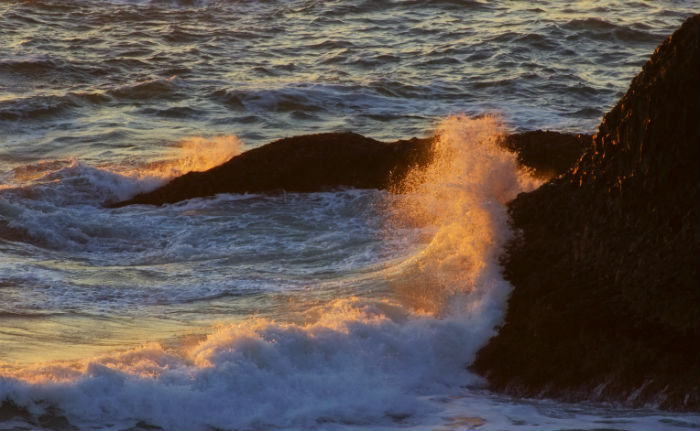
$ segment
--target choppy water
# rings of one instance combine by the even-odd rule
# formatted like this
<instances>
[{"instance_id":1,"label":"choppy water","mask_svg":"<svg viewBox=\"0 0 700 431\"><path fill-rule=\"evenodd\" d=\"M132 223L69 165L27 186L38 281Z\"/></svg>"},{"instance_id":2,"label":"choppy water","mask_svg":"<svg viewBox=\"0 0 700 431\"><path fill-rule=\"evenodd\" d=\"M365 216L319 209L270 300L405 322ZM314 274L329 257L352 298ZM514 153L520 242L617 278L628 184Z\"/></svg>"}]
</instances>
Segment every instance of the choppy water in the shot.
<instances>
[{"instance_id":1,"label":"choppy water","mask_svg":"<svg viewBox=\"0 0 700 431\"><path fill-rule=\"evenodd\" d=\"M8 399L38 416L49 410L82 428L126 429L138 423L172 428L312 428L641 429L691 429L700 426L699 416L506 398L483 391L483 380L464 369L504 315L509 285L501 279L496 259L509 233L502 203L535 184L516 169L513 157L491 146L493 137L507 129L592 131L657 45L699 6L693 1L488 2L470 1L38 1L3 1L0 12L0 400ZM405 195L353 190L311 194L220 196L161 207L102 208L101 203L152 189L178 173L214 166L246 148L281 137L316 131L348 130L385 140L429 135L438 129L445 152L421 177L425 184ZM500 113L501 121L446 116L457 113ZM26 425L26 418L0 419L0 429Z\"/></svg>"}]
</instances>

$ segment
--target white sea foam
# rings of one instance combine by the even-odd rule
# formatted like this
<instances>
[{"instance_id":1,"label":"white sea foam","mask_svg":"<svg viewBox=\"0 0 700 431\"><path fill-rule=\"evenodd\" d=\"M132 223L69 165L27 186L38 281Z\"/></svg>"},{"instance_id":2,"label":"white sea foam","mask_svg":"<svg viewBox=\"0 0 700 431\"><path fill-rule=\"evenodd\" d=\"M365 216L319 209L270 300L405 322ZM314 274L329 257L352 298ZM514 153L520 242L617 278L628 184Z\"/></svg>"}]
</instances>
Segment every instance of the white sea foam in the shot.
<instances>
[{"instance_id":1,"label":"white sea foam","mask_svg":"<svg viewBox=\"0 0 700 431\"><path fill-rule=\"evenodd\" d=\"M390 299L339 299L305 312L308 324L292 325L259 318L219 329L194 346L172 350L153 345L124 353L70 363L56 363L6 370L6 375L18 379L7 381L3 390L16 400L28 400L33 411L41 408L40 399L64 411L71 422L88 427L107 419L127 424L135 418L169 428L180 426L191 428L311 427L326 424L391 424L399 420L411 421L434 408L420 397L480 381L464 369L478 348L494 331L508 287L495 270L496 250L507 236L497 232L507 229L501 203L519 189L517 174L503 174L516 169L515 159L495 147L499 124L491 118L473 120L462 117L447 120L441 128L435 166L415 179L417 190L392 199L389 206L399 211L410 208L411 223L417 226L431 225L438 231L427 248L386 269L386 278L394 277L401 299L405 299L406 274L425 283L423 295L435 294L441 301L451 302L450 310L442 311L407 300L403 305ZM113 183L114 175L76 163L47 177L77 181L86 178L98 190L116 194L122 185ZM47 226L47 232L70 237L48 219L31 221L23 217L28 225ZM109 227L111 214L105 210L101 216L91 207L90 222ZM76 243L89 244L96 233L81 227ZM509 183L505 189L491 185L501 177ZM336 240L332 235L319 241L326 248ZM472 226L460 231L459 224ZM456 295L444 295L444 288ZM462 306L455 307L457 295ZM308 240L302 246L312 248ZM115 231L107 234L117 239Z\"/></svg>"},{"instance_id":2,"label":"white sea foam","mask_svg":"<svg viewBox=\"0 0 700 431\"><path fill-rule=\"evenodd\" d=\"M60 408L71 422L85 428L112 420L125 427L141 420L171 429L301 427L335 427L341 424L369 425L393 424L398 417L413 420L434 409L417 396L440 392L457 384L472 384L477 380L464 371L463 363L473 349L469 327L462 322L410 316L401 308L388 303L368 303L350 299L337 301L315 312L322 314L318 322L304 326L282 325L266 320L250 320L240 325L220 328L194 347L171 352L156 344L120 354L83 361L73 367L62 363L16 371L19 380L7 380L1 384L0 392L18 402L25 402L34 413L43 410L39 400ZM68 383L47 383L49 378L68 378Z\"/></svg>"}]
</instances>

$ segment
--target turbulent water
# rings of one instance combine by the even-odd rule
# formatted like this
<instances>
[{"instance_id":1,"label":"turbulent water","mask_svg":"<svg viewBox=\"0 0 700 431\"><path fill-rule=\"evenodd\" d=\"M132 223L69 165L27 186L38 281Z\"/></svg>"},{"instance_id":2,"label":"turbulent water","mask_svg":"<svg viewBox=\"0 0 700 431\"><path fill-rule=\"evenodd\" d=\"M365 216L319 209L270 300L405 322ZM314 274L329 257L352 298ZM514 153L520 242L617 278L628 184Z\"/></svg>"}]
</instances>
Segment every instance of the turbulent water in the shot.
<instances>
[{"instance_id":1,"label":"turbulent water","mask_svg":"<svg viewBox=\"0 0 700 431\"><path fill-rule=\"evenodd\" d=\"M0 3L0 404L0 428L77 426L96 430L157 426L169 429L353 428L444 429L696 429L700 417L654 410L507 398L484 391L484 381L465 368L502 320L510 287L502 278L497 261L502 246L511 236L503 203L536 185L493 140L508 130L548 129L591 132L653 50L698 4L692 1L282 1L184 1L11 0ZM274 139L308 132L346 130L385 140L438 134L435 163L410 175L400 195L373 190L342 190L315 194L223 195L160 207L142 206L107 209L101 205L153 189L179 173L210 168L242 151Z\"/></svg>"}]
</instances>

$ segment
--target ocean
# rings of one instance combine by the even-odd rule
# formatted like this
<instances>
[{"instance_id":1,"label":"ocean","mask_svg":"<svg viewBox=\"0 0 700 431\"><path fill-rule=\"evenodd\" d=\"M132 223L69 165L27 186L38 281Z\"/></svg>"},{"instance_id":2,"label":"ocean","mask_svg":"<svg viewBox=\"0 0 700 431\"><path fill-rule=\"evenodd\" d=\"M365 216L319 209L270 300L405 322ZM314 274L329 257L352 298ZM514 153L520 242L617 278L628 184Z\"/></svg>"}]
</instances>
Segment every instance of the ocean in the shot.
<instances>
[{"instance_id":1,"label":"ocean","mask_svg":"<svg viewBox=\"0 0 700 431\"><path fill-rule=\"evenodd\" d=\"M503 278L498 261L504 244L513 237L504 204L521 192L535 189L541 182L518 167L515 156L495 144L498 137L510 132L542 129L593 134L604 113L615 104L654 49L700 6L696 1L524 1L430 0L418 1L220 0L6 0L0 4L0 429L376 429L560 430L565 429L698 429L700 415L614 405L515 398L489 392L484 379L466 368L503 320L511 287ZM211 168L246 150L285 136L347 130L384 141L438 135L434 164L409 175L407 193L349 189L312 193L224 194L161 206L136 205L113 209L103 206L153 189L186 172Z\"/></svg>"}]
</instances>

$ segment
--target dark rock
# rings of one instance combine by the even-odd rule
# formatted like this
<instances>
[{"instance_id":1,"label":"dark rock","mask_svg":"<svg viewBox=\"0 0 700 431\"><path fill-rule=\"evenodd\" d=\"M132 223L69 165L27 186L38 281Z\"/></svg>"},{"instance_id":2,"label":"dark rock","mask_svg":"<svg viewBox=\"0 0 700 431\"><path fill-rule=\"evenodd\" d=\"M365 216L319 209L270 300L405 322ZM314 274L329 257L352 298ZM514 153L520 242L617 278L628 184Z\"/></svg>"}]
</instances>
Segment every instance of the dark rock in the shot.
<instances>
[{"instance_id":1,"label":"dark rock","mask_svg":"<svg viewBox=\"0 0 700 431\"><path fill-rule=\"evenodd\" d=\"M144 421L138 421L134 426L129 428L123 431L140 431L159 430L163 430L163 428L159 426L148 423Z\"/></svg>"},{"instance_id":2,"label":"dark rock","mask_svg":"<svg viewBox=\"0 0 700 431\"><path fill-rule=\"evenodd\" d=\"M605 116L592 143L573 170L530 193L520 195L508 205L513 224L522 234L508 245L503 261L505 277L514 285L504 325L499 332L478 354L472 369L488 378L491 389L519 396L541 396L572 400L601 400L636 406L652 403L666 409L698 411L700 388L700 105L699 15L694 16L659 46L618 104Z\"/></svg>"},{"instance_id":3,"label":"dark rock","mask_svg":"<svg viewBox=\"0 0 700 431\"><path fill-rule=\"evenodd\" d=\"M8 398L0 402L0 422L3 422L18 419L29 423L33 423L33 417L29 411L25 407L19 406L12 400Z\"/></svg>"},{"instance_id":4,"label":"dark rock","mask_svg":"<svg viewBox=\"0 0 700 431\"><path fill-rule=\"evenodd\" d=\"M37 423L43 428L48 429L62 431L75 431L79 429L72 425L64 415L63 416L57 408L49 407L45 413L38 417Z\"/></svg>"},{"instance_id":5,"label":"dark rock","mask_svg":"<svg viewBox=\"0 0 700 431\"><path fill-rule=\"evenodd\" d=\"M55 407L48 407L45 412L38 417L33 416L26 407L18 405L12 400L8 398L0 402L0 423L15 420L22 421L33 427L39 427L47 429L66 431L72 431L77 430Z\"/></svg>"},{"instance_id":6,"label":"dark rock","mask_svg":"<svg viewBox=\"0 0 700 431\"><path fill-rule=\"evenodd\" d=\"M286 138L245 152L221 165L204 172L192 172L176 178L166 185L151 192L139 195L130 200L113 205L148 204L161 205L195 197L211 196L220 193L252 193L286 191L291 192L313 192L342 187L369 188L386 188L403 178L412 167L426 164L430 159L430 150L432 139L415 139L398 141L393 143L384 143L352 133L327 133Z\"/></svg>"},{"instance_id":7,"label":"dark rock","mask_svg":"<svg viewBox=\"0 0 700 431\"><path fill-rule=\"evenodd\" d=\"M210 196L220 193L238 193L313 192L342 187L385 189L399 184L409 171L415 167L423 166L430 162L433 138L402 140L391 143L381 142L352 133L323 133L282 139L240 154L223 164L204 172L194 172L186 174L151 192L138 195L132 199L109 205L115 207L133 204L150 204L159 205L196 197ZM537 174L544 176L563 173L579 157L590 136L575 135L537 131L506 137L502 144L511 150L521 152L521 162L532 167Z\"/></svg>"},{"instance_id":8,"label":"dark rock","mask_svg":"<svg viewBox=\"0 0 700 431\"><path fill-rule=\"evenodd\" d=\"M574 134L565 134L557 132L536 130L529 132L508 135L503 140L502 145L518 155L518 162L522 165L531 168L536 176L549 179L565 172L578 160L585 148L590 146L592 135Z\"/></svg>"}]
</instances>

